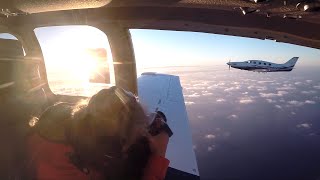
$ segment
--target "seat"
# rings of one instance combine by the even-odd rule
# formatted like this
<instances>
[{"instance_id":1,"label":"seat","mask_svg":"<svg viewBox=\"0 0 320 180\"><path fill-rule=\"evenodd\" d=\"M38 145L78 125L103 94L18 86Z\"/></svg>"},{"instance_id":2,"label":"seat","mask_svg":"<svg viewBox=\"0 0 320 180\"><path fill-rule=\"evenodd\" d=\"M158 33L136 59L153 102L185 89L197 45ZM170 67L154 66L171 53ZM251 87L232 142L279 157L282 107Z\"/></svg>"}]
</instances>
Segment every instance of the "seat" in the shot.
<instances>
[{"instance_id":1,"label":"seat","mask_svg":"<svg viewBox=\"0 0 320 180\"><path fill-rule=\"evenodd\" d=\"M0 179L24 179L25 161L25 139L30 129L29 122L32 116L38 116L44 109L47 105L47 98L45 92L41 87L42 79L39 74L38 69L39 67L37 63L28 62L28 60L24 58L24 54L21 43L17 40L0 39L0 117L0 141L1 145L0 152Z\"/></svg>"}]
</instances>

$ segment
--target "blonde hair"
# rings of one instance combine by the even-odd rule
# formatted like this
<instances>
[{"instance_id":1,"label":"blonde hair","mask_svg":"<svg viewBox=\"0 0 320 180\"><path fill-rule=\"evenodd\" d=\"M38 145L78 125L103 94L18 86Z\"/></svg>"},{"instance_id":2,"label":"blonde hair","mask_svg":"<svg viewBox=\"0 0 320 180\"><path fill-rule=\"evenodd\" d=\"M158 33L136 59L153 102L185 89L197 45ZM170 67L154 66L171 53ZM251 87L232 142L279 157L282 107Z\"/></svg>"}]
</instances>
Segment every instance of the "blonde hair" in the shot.
<instances>
[{"instance_id":1,"label":"blonde hair","mask_svg":"<svg viewBox=\"0 0 320 180\"><path fill-rule=\"evenodd\" d=\"M104 89L100 91L95 95L89 99L81 101L73 107L70 129L70 139L74 144L75 146L85 150L83 151L92 151L99 146L98 138L105 136L116 136L120 139L128 144L134 143L132 137L144 136L147 132L147 128L148 122L147 117L142 107L133 95L129 94L121 88L113 87L109 89Z\"/></svg>"}]
</instances>

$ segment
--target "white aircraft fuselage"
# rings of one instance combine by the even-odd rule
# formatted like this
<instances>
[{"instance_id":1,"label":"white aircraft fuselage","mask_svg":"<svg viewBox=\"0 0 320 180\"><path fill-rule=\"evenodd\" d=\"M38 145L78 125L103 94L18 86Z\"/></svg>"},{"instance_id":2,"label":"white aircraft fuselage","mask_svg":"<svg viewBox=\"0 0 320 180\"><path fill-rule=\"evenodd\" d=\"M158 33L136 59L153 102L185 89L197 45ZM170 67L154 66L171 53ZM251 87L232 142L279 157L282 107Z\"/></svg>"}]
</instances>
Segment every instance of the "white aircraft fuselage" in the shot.
<instances>
[{"instance_id":1,"label":"white aircraft fuselage","mask_svg":"<svg viewBox=\"0 0 320 180\"><path fill-rule=\"evenodd\" d=\"M266 61L258 60L250 60L242 62L228 62L227 65L234 68L244 70L262 72L271 72L288 71L292 71L292 70L296 63L299 57L294 57L290 59L290 60L283 64L278 64Z\"/></svg>"}]
</instances>

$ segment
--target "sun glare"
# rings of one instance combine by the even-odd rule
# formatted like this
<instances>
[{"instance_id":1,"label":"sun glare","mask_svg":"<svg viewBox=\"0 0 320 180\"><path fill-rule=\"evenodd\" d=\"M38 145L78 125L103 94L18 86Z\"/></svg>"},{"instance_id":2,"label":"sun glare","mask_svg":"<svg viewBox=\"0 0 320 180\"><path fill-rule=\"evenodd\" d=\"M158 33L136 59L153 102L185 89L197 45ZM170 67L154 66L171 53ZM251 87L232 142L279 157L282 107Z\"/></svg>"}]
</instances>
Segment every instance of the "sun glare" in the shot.
<instances>
[{"instance_id":1,"label":"sun glare","mask_svg":"<svg viewBox=\"0 0 320 180\"><path fill-rule=\"evenodd\" d=\"M61 26L59 27L51 27L39 28L35 30L37 36L39 40L44 55L50 88L60 94L62 92L67 88L86 91L91 91L92 87L94 83L103 83L110 82L114 85L114 78L113 63L110 47L106 35L101 31L93 27L87 26ZM84 93L87 95L93 94L96 90L92 91L94 92Z\"/></svg>"}]
</instances>

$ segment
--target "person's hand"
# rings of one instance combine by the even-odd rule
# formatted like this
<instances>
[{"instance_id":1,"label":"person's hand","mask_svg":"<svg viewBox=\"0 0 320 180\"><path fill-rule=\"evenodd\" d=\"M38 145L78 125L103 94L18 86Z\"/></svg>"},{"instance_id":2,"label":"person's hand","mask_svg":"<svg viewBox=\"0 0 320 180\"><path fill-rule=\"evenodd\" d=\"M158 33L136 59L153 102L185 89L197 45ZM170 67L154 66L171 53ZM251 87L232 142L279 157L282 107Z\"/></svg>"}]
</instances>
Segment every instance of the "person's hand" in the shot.
<instances>
[{"instance_id":1,"label":"person's hand","mask_svg":"<svg viewBox=\"0 0 320 180\"><path fill-rule=\"evenodd\" d=\"M148 137L150 145L150 148L153 155L157 155L163 157L165 157L166 152L168 143L169 141L169 137L167 133L166 132L162 132L155 136L151 136L149 133Z\"/></svg>"}]
</instances>

